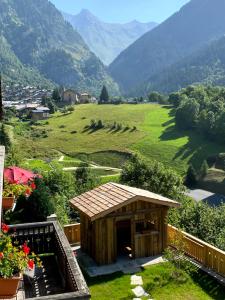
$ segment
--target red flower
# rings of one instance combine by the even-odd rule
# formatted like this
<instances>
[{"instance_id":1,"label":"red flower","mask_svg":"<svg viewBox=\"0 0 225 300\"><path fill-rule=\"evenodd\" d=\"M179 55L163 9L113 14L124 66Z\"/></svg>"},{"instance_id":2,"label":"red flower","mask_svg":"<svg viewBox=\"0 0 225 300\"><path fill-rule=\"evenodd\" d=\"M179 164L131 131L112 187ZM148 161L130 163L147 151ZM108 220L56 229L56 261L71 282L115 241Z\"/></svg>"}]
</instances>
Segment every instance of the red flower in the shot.
<instances>
[{"instance_id":1,"label":"red flower","mask_svg":"<svg viewBox=\"0 0 225 300\"><path fill-rule=\"evenodd\" d=\"M8 233L9 229L9 226L3 223L2 222L2 226L1 226L3 233Z\"/></svg>"},{"instance_id":2,"label":"red flower","mask_svg":"<svg viewBox=\"0 0 225 300\"><path fill-rule=\"evenodd\" d=\"M26 196L30 196L31 195L31 191L28 187L28 189L26 189L25 194Z\"/></svg>"},{"instance_id":3,"label":"red flower","mask_svg":"<svg viewBox=\"0 0 225 300\"><path fill-rule=\"evenodd\" d=\"M35 190L36 189L36 185L33 181L30 186L32 190Z\"/></svg>"},{"instance_id":4,"label":"red flower","mask_svg":"<svg viewBox=\"0 0 225 300\"><path fill-rule=\"evenodd\" d=\"M0 260L4 258L4 256L3 252L0 252Z\"/></svg>"},{"instance_id":5,"label":"red flower","mask_svg":"<svg viewBox=\"0 0 225 300\"><path fill-rule=\"evenodd\" d=\"M29 255L30 251L30 249L27 245L26 243L22 246L23 252L27 255Z\"/></svg>"},{"instance_id":6,"label":"red flower","mask_svg":"<svg viewBox=\"0 0 225 300\"><path fill-rule=\"evenodd\" d=\"M28 262L28 266L30 270L31 268L31 271L34 267L34 261L30 259Z\"/></svg>"}]
</instances>

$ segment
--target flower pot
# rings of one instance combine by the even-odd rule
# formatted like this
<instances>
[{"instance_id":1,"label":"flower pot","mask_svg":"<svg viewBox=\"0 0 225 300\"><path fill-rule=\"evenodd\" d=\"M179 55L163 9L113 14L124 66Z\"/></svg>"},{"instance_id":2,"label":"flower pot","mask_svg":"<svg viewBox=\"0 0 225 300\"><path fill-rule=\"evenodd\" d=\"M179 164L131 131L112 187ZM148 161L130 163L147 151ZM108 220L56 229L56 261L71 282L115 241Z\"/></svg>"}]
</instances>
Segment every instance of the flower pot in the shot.
<instances>
[{"instance_id":1,"label":"flower pot","mask_svg":"<svg viewBox=\"0 0 225 300\"><path fill-rule=\"evenodd\" d=\"M7 210L12 209L15 201L15 197L3 197L2 200L2 206L3 210Z\"/></svg>"},{"instance_id":2,"label":"flower pot","mask_svg":"<svg viewBox=\"0 0 225 300\"><path fill-rule=\"evenodd\" d=\"M20 281L22 278L22 276L18 276L20 277L15 277L7 279L4 278L0 278L0 298L6 298L14 297L16 296Z\"/></svg>"}]
</instances>

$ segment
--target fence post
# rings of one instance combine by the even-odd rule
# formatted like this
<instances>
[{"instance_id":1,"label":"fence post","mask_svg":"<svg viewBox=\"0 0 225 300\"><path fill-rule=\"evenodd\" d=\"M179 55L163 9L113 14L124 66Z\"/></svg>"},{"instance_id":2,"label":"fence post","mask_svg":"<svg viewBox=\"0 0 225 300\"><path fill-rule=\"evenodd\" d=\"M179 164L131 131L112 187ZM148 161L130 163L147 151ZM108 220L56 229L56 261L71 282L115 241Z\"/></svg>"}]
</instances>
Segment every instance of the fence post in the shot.
<instances>
[{"instance_id":1,"label":"fence post","mask_svg":"<svg viewBox=\"0 0 225 300\"><path fill-rule=\"evenodd\" d=\"M52 221L50 222L54 221L57 221L57 215L55 214L53 214L47 217L47 221Z\"/></svg>"}]
</instances>

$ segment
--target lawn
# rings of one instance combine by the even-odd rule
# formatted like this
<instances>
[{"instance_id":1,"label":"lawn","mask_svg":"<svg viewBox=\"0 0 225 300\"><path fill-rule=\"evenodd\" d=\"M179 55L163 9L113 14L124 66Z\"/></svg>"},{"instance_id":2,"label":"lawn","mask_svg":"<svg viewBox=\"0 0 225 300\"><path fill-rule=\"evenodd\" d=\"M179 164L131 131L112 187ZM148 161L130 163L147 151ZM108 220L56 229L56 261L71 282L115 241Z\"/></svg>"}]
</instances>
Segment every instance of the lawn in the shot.
<instances>
[{"instance_id":1,"label":"lawn","mask_svg":"<svg viewBox=\"0 0 225 300\"><path fill-rule=\"evenodd\" d=\"M177 170L183 175L190 161L198 168L202 161L210 155L223 151L223 147L213 143L208 142L195 133L191 132L181 132L177 130L174 124L174 117L171 109L154 104L128 105L103 105L89 104L77 106L71 114L64 115L57 113L46 122L40 122L39 126L29 126L30 137L24 130L16 130L16 138L24 152L33 157L42 158L54 154L58 151L62 152L73 158L96 163L102 165L120 167L128 157L128 154L134 151L140 153L148 159L156 159ZM94 129L88 128L92 120L101 120L105 128L99 129ZM123 125L121 129L113 129L114 122Z\"/></svg>"},{"instance_id":2,"label":"lawn","mask_svg":"<svg viewBox=\"0 0 225 300\"><path fill-rule=\"evenodd\" d=\"M221 300L225 300L225 288L221 286L212 278L200 271L192 276L185 274L186 281L178 281L171 278L171 266L167 263L156 265L144 269L144 271L137 275L142 275L145 290L147 291L154 300L206 300L210 299ZM113 275L100 277L93 279L87 279L93 300L132 300L134 297L131 291L130 280L130 275L124 275L121 273L117 273Z\"/></svg>"},{"instance_id":3,"label":"lawn","mask_svg":"<svg viewBox=\"0 0 225 300\"><path fill-rule=\"evenodd\" d=\"M21 167L27 169L36 171L47 172L53 169L54 168L62 168L61 164L58 161L54 160L50 162L49 161L45 161L40 159L26 159L21 165Z\"/></svg>"}]
</instances>

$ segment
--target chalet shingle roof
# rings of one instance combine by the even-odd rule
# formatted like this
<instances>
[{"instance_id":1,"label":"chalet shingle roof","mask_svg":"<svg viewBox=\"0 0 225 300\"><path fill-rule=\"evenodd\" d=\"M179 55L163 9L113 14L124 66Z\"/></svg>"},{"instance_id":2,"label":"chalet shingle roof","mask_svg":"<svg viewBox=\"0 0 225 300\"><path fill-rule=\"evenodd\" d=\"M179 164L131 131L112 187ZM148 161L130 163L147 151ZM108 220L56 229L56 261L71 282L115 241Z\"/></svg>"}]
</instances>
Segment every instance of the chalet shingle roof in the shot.
<instances>
[{"instance_id":1,"label":"chalet shingle roof","mask_svg":"<svg viewBox=\"0 0 225 300\"><path fill-rule=\"evenodd\" d=\"M78 210L88 216L91 220L95 220L108 214L113 211L138 199L141 200L171 207L178 207L181 205L177 202L169 199L157 194L144 190L123 185L115 183L107 183L81 195L76 197L70 201L71 205Z\"/></svg>"}]
</instances>

